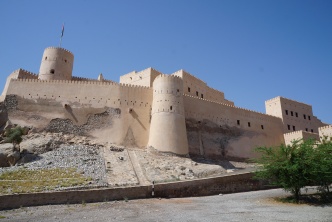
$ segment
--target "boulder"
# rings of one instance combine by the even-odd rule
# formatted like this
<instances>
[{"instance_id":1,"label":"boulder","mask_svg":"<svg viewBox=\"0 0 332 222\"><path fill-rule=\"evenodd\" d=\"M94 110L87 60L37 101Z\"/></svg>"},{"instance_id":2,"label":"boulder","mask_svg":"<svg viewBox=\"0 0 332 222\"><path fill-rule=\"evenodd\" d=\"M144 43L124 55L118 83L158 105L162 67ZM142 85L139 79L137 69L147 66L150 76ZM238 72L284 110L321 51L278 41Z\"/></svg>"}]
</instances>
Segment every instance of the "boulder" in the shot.
<instances>
[{"instance_id":1,"label":"boulder","mask_svg":"<svg viewBox=\"0 0 332 222\"><path fill-rule=\"evenodd\" d=\"M20 157L20 153L16 150L13 144L9 143L3 143L5 144L0 144L0 167L6 167L14 165L18 161Z\"/></svg>"},{"instance_id":2,"label":"boulder","mask_svg":"<svg viewBox=\"0 0 332 222\"><path fill-rule=\"evenodd\" d=\"M34 154L26 153L28 154L24 154L21 159L20 158L17 162L17 164L23 164L28 163L34 161L38 159L40 159L40 157L38 155Z\"/></svg>"},{"instance_id":3,"label":"boulder","mask_svg":"<svg viewBox=\"0 0 332 222\"><path fill-rule=\"evenodd\" d=\"M20 152L22 153L41 154L52 150L60 145L61 143L60 141L49 135L45 135L47 136L43 136L34 138L27 140L22 141L20 144Z\"/></svg>"}]
</instances>

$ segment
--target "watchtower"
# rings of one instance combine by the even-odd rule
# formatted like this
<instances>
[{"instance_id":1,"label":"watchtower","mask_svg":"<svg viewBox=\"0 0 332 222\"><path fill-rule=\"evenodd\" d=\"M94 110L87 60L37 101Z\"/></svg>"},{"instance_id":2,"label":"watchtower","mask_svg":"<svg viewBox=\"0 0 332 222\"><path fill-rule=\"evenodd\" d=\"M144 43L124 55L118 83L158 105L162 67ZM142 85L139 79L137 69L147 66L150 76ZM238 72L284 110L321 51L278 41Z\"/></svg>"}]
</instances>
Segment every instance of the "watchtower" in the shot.
<instances>
[{"instance_id":1,"label":"watchtower","mask_svg":"<svg viewBox=\"0 0 332 222\"><path fill-rule=\"evenodd\" d=\"M152 147L162 152L169 152L181 155L188 155L188 145L185 121L183 99L183 82L180 77L161 74L154 79L153 86L153 101L152 106L150 132L148 146Z\"/></svg>"},{"instance_id":2,"label":"watchtower","mask_svg":"<svg viewBox=\"0 0 332 222\"><path fill-rule=\"evenodd\" d=\"M38 78L42 80L71 80L72 76L72 72L74 59L74 55L69 51L65 49L57 47L49 47L44 50L44 51L39 72L39 76Z\"/></svg>"}]
</instances>

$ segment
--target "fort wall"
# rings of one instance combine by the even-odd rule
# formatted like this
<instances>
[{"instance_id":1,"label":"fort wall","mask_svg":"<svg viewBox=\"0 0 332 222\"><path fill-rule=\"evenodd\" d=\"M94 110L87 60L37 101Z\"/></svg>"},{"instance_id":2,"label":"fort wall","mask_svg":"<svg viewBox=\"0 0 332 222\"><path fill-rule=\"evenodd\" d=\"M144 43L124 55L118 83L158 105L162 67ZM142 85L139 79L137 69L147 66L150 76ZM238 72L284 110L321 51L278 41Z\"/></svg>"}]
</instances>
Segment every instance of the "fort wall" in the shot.
<instances>
[{"instance_id":1,"label":"fort wall","mask_svg":"<svg viewBox=\"0 0 332 222\"><path fill-rule=\"evenodd\" d=\"M318 128L319 134L320 137L324 137L326 136L330 138L332 138L332 125L328 125Z\"/></svg>"},{"instance_id":2,"label":"fort wall","mask_svg":"<svg viewBox=\"0 0 332 222\"><path fill-rule=\"evenodd\" d=\"M275 146L284 143L282 123L280 118L275 117L253 111L240 108L225 104L185 95L184 98L184 104L188 137L189 149L191 154L220 157L251 158L256 155L253 151L255 147L262 146Z\"/></svg>"},{"instance_id":3,"label":"fort wall","mask_svg":"<svg viewBox=\"0 0 332 222\"><path fill-rule=\"evenodd\" d=\"M84 124L88 116L94 114L105 111L105 107L118 108L120 113L108 127L91 132L92 135L101 138L106 138L107 142L128 146L145 147L148 141L150 124L150 115L152 96L152 88L137 86L130 86L126 84L118 84L110 82L90 82L62 80L54 80L46 81L34 79L10 79L10 83L7 91L7 95L12 94L33 102L20 103L19 110L35 113L44 117L49 121L54 118L68 118L72 120L74 124Z\"/></svg>"},{"instance_id":4,"label":"fort wall","mask_svg":"<svg viewBox=\"0 0 332 222\"><path fill-rule=\"evenodd\" d=\"M300 130L298 131L296 131L284 134L285 144L287 145L291 145L292 143L292 141L301 140L313 139L319 141L320 139L319 135L315 133L308 132Z\"/></svg>"},{"instance_id":5,"label":"fort wall","mask_svg":"<svg viewBox=\"0 0 332 222\"><path fill-rule=\"evenodd\" d=\"M7 78L7 80L2 94L3 96L6 95L8 88L10 80L11 79L38 79L38 75L33 73L26 70L20 69L18 69L11 73Z\"/></svg>"}]
</instances>

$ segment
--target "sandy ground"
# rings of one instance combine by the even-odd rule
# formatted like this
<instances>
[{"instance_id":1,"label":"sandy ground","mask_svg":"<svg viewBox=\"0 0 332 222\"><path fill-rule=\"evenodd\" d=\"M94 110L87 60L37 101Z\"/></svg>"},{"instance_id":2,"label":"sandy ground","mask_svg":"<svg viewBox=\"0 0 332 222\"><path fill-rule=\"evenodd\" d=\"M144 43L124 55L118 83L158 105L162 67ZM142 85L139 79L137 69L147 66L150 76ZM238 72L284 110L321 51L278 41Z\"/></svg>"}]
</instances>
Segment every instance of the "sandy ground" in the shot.
<instances>
[{"instance_id":1,"label":"sandy ground","mask_svg":"<svg viewBox=\"0 0 332 222\"><path fill-rule=\"evenodd\" d=\"M187 198L161 199L151 199L120 201L105 202L99 203L85 203L74 205L60 205L33 207L26 207L18 209L5 211L0 211L1 217L5 217L1 221L15 221L19 222L28 221L46 221L50 222L61 221L152 221L189 221L193 222L198 221L262 221L311 221L320 222L324 221L328 222L332 221L332 206L322 206L287 204L277 202L272 198L290 195L279 189L273 190L257 191L241 193L203 197Z\"/></svg>"}]
</instances>

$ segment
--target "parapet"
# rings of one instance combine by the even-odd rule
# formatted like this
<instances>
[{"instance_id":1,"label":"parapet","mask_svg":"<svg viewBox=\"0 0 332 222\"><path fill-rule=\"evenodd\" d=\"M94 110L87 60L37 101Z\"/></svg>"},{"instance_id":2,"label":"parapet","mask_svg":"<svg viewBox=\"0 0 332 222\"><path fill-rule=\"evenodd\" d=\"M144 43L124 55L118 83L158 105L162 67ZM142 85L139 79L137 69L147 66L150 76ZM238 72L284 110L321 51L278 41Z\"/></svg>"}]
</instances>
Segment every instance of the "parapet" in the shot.
<instances>
[{"instance_id":1,"label":"parapet","mask_svg":"<svg viewBox=\"0 0 332 222\"><path fill-rule=\"evenodd\" d=\"M280 100L280 101L284 100L288 101L292 103L295 103L310 107L312 107L311 105L301 102L294 100L279 96L276 97L265 101L266 104Z\"/></svg>"},{"instance_id":2,"label":"parapet","mask_svg":"<svg viewBox=\"0 0 332 222\"><path fill-rule=\"evenodd\" d=\"M71 54L73 56L75 55L70 51L66 49L59 47L47 47L45 50L45 51L49 49L56 49L66 51L66 52Z\"/></svg>"}]
</instances>

